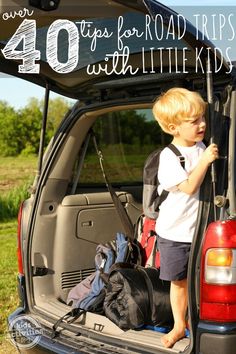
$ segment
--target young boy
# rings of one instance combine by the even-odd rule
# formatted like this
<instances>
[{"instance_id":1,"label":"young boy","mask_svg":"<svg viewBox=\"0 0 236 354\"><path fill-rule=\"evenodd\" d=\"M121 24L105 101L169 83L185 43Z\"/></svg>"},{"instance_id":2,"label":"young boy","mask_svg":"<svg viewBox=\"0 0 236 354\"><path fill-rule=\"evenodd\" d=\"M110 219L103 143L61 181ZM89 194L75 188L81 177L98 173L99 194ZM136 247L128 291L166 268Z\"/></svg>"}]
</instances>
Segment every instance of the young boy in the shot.
<instances>
[{"instance_id":1,"label":"young boy","mask_svg":"<svg viewBox=\"0 0 236 354\"><path fill-rule=\"evenodd\" d=\"M156 222L156 231L158 235L158 245L160 252L160 279L171 281L170 296L171 305L174 319L174 327L170 332L162 337L162 342L165 347L170 348L180 339L185 335L187 305L188 298L187 291L187 271L190 248L194 233L196 224L199 201L199 188L211 163L218 158L218 149L216 144L212 144L206 148L202 141L206 130L206 124L204 115L206 105L202 98L198 93L182 88L172 88L158 98L154 104L153 109L154 116L164 132L171 134L174 137L172 143L178 148L185 160L185 169L181 166L179 158L167 147L161 153L158 173L158 177L160 184L158 192L164 190L170 191L165 201L161 204L158 218Z\"/></svg>"}]
</instances>

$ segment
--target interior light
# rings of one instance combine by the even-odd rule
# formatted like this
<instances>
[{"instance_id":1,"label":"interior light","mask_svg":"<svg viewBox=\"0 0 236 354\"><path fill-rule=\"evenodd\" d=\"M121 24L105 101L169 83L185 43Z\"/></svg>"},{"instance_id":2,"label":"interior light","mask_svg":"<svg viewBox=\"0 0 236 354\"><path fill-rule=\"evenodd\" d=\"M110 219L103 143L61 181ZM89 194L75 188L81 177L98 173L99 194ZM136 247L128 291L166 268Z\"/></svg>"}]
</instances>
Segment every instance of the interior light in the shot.
<instances>
[{"instance_id":1,"label":"interior light","mask_svg":"<svg viewBox=\"0 0 236 354\"><path fill-rule=\"evenodd\" d=\"M35 7L45 11L51 11L57 9L59 5L60 1L61 0L29 0L29 4L31 7Z\"/></svg>"}]
</instances>

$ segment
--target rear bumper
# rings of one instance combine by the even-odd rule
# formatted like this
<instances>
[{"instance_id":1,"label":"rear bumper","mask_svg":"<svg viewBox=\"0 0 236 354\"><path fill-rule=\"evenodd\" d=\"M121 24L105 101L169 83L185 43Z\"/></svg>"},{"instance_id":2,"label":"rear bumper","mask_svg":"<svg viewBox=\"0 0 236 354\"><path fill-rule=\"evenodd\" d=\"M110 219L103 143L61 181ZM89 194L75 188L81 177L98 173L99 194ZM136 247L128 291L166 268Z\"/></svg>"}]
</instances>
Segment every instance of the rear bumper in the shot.
<instances>
[{"instance_id":1,"label":"rear bumper","mask_svg":"<svg viewBox=\"0 0 236 354\"><path fill-rule=\"evenodd\" d=\"M32 354L35 353L41 354L46 353L66 353L66 352L70 353L74 352L75 353L80 353L62 345L57 345L44 333L46 333L40 324L41 331L40 335L34 344L34 337L32 340L32 345L29 346L30 340L23 340L27 337L27 333L23 330L28 327L27 318L30 319L32 318L30 314L28 316L22 307L18 307L8 318L8 323L9 333L11 337L11 341L16 347L20 353ZM16 319L21 319L20 326L24 334L22 334L22 339L19 338L20 334L17 334L18 338L16 340L14 337L12 323L15 323L18 327L17 332L20 331L19 324Z\"/></svg>"},{"instance_id":2,"label":"rear bumper","mask_svg":"<svg viewBox=\"0 0 236 354\"><path fill-rule=\"evenodd\" d=\"M207 354L232 354L236 347L236 323L228 324L214 324L210 323L200 322L198 328L196 342L197 344L196 353Z\"/></svg>"}]
</instances>

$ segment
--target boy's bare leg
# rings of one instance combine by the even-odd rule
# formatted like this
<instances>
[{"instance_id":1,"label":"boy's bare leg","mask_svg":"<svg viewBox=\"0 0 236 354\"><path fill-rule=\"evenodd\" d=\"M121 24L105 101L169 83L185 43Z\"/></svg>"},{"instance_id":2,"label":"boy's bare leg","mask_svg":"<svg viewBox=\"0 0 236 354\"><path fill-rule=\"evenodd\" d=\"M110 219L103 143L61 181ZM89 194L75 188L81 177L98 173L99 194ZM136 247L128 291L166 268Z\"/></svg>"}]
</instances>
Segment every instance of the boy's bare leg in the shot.
<instances>
[{"instance_id":1,"label":"boy's bare leg","mask_svg":"<svg viewBox=\"0 0 236 354\"><path fill-rule=\"evenodd\" d=\"M184 337L185 333L186 322L187 300L188 302L187 289L187 279L177 281L172 281L170 291L170 298L171 304L174 320L174 326L172 330L167 334L162 337L162 343L165 347L170 348L179 340Z\"/></svg>"}]
</instances>

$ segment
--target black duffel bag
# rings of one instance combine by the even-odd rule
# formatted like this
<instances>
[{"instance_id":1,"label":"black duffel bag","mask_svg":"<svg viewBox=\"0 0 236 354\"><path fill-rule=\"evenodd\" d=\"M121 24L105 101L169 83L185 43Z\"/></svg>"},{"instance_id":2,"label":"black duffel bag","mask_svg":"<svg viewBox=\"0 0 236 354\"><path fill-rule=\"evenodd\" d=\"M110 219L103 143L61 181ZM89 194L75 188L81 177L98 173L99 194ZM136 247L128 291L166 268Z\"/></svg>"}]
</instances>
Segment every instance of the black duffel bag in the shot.
<instances>
[{"instance_id":1,"label":"black duffel bag","mask_svg":"<svg viewBox=\"0 0 236 354\"><path fill-rule=\"evenodd\" d=\"M139 266L133 266L129 264L118 264L111 271L107 286L107 290L104 302L104 310L106 316L123 330L140 328L145 325L173 327L173 317L171 308L169 295L170 287L170 282L159 279L159 269L150 267L151 268L146 268Z\"/></svg>"}]
</instances>

